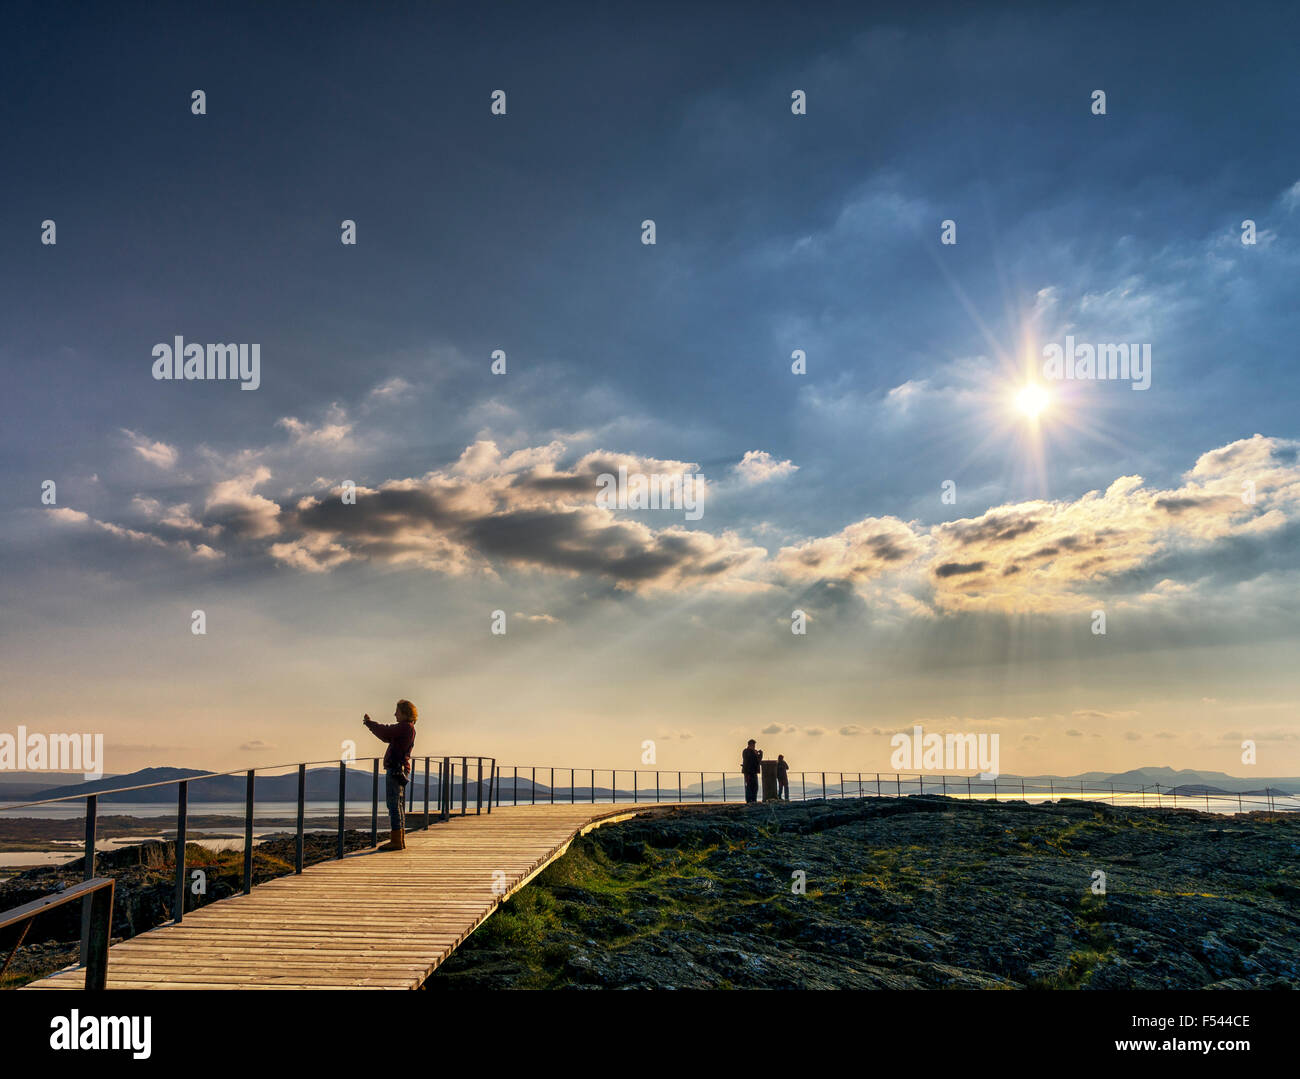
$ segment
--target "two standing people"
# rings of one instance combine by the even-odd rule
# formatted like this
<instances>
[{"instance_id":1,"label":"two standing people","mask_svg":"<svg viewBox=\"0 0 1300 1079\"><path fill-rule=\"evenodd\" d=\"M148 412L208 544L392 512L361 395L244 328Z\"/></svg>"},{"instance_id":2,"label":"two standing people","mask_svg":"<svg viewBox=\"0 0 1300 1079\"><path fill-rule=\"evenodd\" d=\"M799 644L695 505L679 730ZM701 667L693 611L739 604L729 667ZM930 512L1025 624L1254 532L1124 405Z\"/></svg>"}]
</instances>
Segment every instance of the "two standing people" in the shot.
<instances>
[{"instance_id":1,"label":"two standing people","mask_svg":"<svg viewBox=\"0 0 1300 1079\"><path fill-rule=\"evenodd\" d=\"M763 754L761 750L757 749L755 740L751 738L742 754L742 771L745 787L745 799L747 803L758 802L758 786ZM776 765L776 776L778 784L778 798L789 800L788 776L789 766L783 755L779 753Z\"/></svg>"},{"instance_id":2,"label":"two standing people","mask_svg":"<svg viewBox=\"0 0 1300 1079\"><path fill-rule=\"evenodd\" d=\"M366 713L362 723L377 737L388 744L383 760L386 777L386 802L390 818L390 843L379 846L377 850L405 850L405 790L411 771L411 752L415 739L415 726L418 716L417 708L409 701L404 699L397 702L394 714L395 724L376 724Z\"/></svg>"}]
</instances>

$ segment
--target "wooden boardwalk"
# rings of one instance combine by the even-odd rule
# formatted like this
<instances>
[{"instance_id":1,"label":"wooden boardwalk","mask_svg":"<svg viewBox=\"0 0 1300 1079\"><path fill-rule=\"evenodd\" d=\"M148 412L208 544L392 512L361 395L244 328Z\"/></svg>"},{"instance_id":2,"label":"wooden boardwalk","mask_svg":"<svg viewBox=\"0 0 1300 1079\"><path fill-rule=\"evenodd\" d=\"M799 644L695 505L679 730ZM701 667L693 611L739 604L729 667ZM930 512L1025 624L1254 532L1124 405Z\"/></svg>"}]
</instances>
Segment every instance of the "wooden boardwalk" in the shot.
<instances>
[{"instance_id":1,"label":"wooden boardwalk","mask_svg":"<svg viewBox=\"0 0 1300 1079\"><path fill-rule=\"evenodd\" d=\"M565 851L574 837L600 825L655 808L655 804L499 806L490 814L456 817L408 836L405 852L359 851L256 886L250 895L233 897L185 914L182 924L158 927L109 948L108 989L414 989L509 896ZM85 970L73 967L23 987L29 989L82 989Z\"/></svg>"}]
</instances>

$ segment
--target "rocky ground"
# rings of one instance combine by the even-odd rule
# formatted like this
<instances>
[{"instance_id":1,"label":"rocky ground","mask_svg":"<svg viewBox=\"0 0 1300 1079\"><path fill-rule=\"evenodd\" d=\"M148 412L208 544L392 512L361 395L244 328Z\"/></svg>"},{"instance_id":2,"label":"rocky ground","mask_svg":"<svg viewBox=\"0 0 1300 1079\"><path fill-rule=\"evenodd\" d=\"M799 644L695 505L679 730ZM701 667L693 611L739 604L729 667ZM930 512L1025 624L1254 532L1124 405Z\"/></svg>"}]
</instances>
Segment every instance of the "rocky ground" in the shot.
<instances>
[{"instance_id":1,"label":"rocky ground","mask_svg":"<svg viewBox=\"0 0 1300 1079\"><path fill-rule=\"evenodd\" d=\"M440 968L426 988L1165 988L1300 988L1300 816L1213 816L1190 811L1121 810L1097 803L967 804L935 796L661 811L592 832L507 903ZM1105 875L1105 894L1094 894L1098 871ZM805 874L806 892L797 894L798 874Z\"/></svg>"}]
</instances>

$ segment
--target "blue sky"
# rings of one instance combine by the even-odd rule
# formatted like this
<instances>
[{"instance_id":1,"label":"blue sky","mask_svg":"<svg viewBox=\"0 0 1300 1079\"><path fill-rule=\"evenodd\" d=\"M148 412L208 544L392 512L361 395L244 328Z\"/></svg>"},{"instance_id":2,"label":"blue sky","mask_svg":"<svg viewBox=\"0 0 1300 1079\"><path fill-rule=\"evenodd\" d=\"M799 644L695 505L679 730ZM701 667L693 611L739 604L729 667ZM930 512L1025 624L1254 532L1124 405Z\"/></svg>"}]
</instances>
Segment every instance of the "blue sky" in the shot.
<instances>
[{"instance_id":1,"label":"blue sky","mask_svg":"<svg viewBox=\"0 0 1300 1079\"><path fill-rule=\"evenodd\" d=\"M398 695L418 702L438 747L540 763L633 767L650 738L665 768L731 767L749 731L810 767L885 768L889 733L911 726L1000 733L1008 772L1174 764L1241 772L1240 741L1258 740L1262 775L1298 772L1295 585L1300 488L1296 430L1300 171L1290 107L1297 95L1294 10L1248 5L1194 19L1096 8L671 7L646 14L556 8L229 8L217 16L141 6L117 14L21 4L11 9L4 67L0 356L8 390L1 473L15 497L4 525L3 670L12 725L106 732L108 769L327 757ZM1104 381L1049 385L1050 406L1035 420L1015 410L1013 396L1067 332L1080 341L1150 343L1151 389ZM648 473L704 474L706 513L598 509L584 491L618 462ZM190 342L260 342L261 384L153 381L151 348L178 335ZM341 220L357 221L357 245L340 244ZM507 91L507 115L489 114L494 89ZM808 634L789 632L794 608L808 613ZM208 634L191 634L191 610L206 611ZM506 375L488 371L494 348L508 354ZM358 505L341 505L342 481L358 484ZM496 609L508 612L505 637L488 632ZM40 503L44 480L57 481L57 506ZM193 89L206 91L207 115L190 113Z\"/></svg>"}]
</instances>

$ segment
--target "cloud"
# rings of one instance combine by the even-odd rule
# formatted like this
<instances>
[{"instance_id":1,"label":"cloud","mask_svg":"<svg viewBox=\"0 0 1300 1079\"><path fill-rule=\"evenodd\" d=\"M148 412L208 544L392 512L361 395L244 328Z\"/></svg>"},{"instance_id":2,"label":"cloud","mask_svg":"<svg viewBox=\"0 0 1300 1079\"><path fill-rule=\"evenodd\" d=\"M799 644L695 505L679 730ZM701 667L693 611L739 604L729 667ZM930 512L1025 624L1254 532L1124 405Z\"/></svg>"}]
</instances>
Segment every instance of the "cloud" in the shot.
<instances>
[{"instance_id":1,"label":"cloud","mask_svg":"<svg viewBox=\"0 0 1300 1079\"><path fill-rule=\"evenodd\" d=\"M799 468L789 460L777 462L767 451L750 450L746 452L740 462L732 468L742 483L752 485L762 483L791 474Z\"/></svg>"},{"instance_id":2,"label":"cloud","mask_svg":"<svg viewBox=\"0 0 1300 1079\"><path fill-rule=\"evenodd\" d=\"M124 427L123 431L136 454L151 464L163 469L173 469L178 462L179 454L175 448L161 441L151 440Z\"/></svg>"},{"instance_id":3,"label":"cloud","mask_svg":"<svg viewBox=\"0 0 1300 1079\"><path fill-rule=\"evenodd\" d=\"M90 520L89 515L85 512L65 507L53 507L45 511L49 517L61 523L83 523Z\"/></svg>"},{"instance_id":4,"label":"cloud","mask_svg":"<svg viewBox=\"0 0 1300 1079\"><path fill-rule=\"evenodd\" d=\"M280 530L280 506L272 500L254 493L254 489L270 480L271 472L264 466L260 466L240 476L214 484L209 491L204 505L204 524L217 526L236 536L256 539L276 535Z\"/></svg>"},{"instance_id":5,"label":"cloud","mask_svg":"<svg viewBox=\"0 0 1300 1079\"><path fill-rule=\"evenodd\" d=\"M557 442L503 454L494 441L482 440L468 447L451 467L414 478L387 481L376 488L357 487L355 505L346 505L337 497L307 501L286 515L285 525L301 537L280 550L299 564L320 563L314 552L324 549L336 554L335 562L350 558L410 566L453 575L508 567L544 570L571 576L589 575L611 581L619 588L640 592L685 587L753 587L741 583L742 570L758 563L766 553L729 532L716 535L675 525L659 529L595 504L596 477L624 466L631 472L670 474L693 472L692 464L597 451L584 456L570 470L557 467L565 446Z\"/></svg>"},{"instance_id":6,"label":"cloud","mask_svg":"<svg viewBox=\"0 0 1300 1079\"><path fill-rule=\"evenodd\" d=\"M613 510L596 504L597 476L619 472L684 476L698 473L694 463L605 450L589 451L566 465L567 446L560 440L505 451L492 438L473 441L449 465L423 474L355 487L355 504L343 503L340 485L323 490L320 479L285 493L282 503L260 493L273 474L253 450L227 457L243 470L169 506L143 495L132 503L141 518L129 526L97 521L97 527L134 541L167 546L184 534L204 533L243 558L268 555L272 561L304 572L323 573L356 561L458 576L520 570L606 582L619 590L640 594L705 589L741 594L797 589L799 608L813 612L870 610L896 620L977 612L1052 614L1092 609L1105 601L1155 608L1197 601L1216 554L1235 541L1282 546L1300 519L1300 442L1255 435L1203 453L1173 488L1148 487L1140 476L1122 476L1077 498L996 505L973 517L927 525L892 517L865 517L829 535L798 539L771 552L736 531L689 527L656 511ZM1280 557L1234 562L1234 581L1292 567ZM86 515L63 507L49 511L62 523L86 522ZM183 545L194 558L222 557L214 547ZM292 429L307 441L324 429ZM771 464L750 454L760 473Z\"/></svg>"},{"instance_id":7,"label":"cloud","mask_svg":"<svg viewBox=\"0 0 1300 1079\"><path fill-rule=\"evenodd\" d=\"M400 376L394 376L375 386L369 393L369 397L383 400L398 399L411 392L413 388L412 384Z\"/></svg>"},{"instance_id":8,"label":"cloud","mask_svg":"<svg viewBox=\"0 0 1300 1079\"><path fill-rule=\"evenodd\" d=\"M1295 442L1256 435L1202 455L1177 489L1148 489L1140 476L1120 476L1104 492L1092 491L1073 501L1031 502L993 508L978 517L939 524L929 534L935 545L931 564L935 603L943 610L1059 611L1084 609L1135 572L1155 566L1162 558L1204 550L1226 538L1270 534L1300 516L1300 473ZM1145 598L1154 601L1177 590L1178 582L1170 581ZM1254 502L1242 497L1253 491Z\"/></svg>"},{"instance_id":9,"label":"cloud","mask_svg":"<svg viewBox=\"0 0 1300 1079\"><path fill-rule=\"evenodd\" d=\"M67 525L78 525L87 524L120 539L178 552L201 561L211 561L224 557L223 553L206 544L194 544L187 540L170 540L150 532L125 527L117 524L96 519L84 512L65 507L57 507L45 511L54 521Z\"/></svg>"},{"instance_id":10,"label":"cloud","mask_svg":"<svg viewBox=\"0 0 1300 1079\"><path fill-rule=\"evenodd\" d=\"M314 426L291 416L284 417L277 421L276 425L287 430L294 445L319 449L335 449L343 447L347 443L353 424L346 422L345 411L336 404L329 411L329 418L321 424Z\"/></svg>"},{"instance_id":11,"label":"cloud","mask_svg":"<svg viewBox=\"0 0 1300 1079\"><path fill-rule=\"evenodd\" d=\"M808 540L798 544L781 548L774 560L774 568L778 576L791 581L806 581L830 578L852 581L859 581L903 568L925 550L925 541L912 526L893 518L868 518L849 526L832 536Z\"/></svg>"},{"instance_id":12,"label":"cloud","mask_svg":"<svg viewBox=\"0 0 1300 1079\"><path fill-rule=\"evenodd\" d=\"M1288 187L1282 195L1280 199L1281 204L1289 213L1294 211L1300 204L1300 180Z\"/></svg>"}]
</instances>

